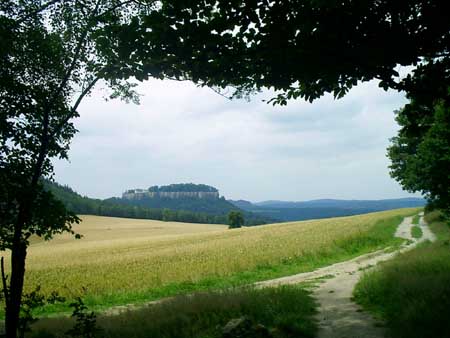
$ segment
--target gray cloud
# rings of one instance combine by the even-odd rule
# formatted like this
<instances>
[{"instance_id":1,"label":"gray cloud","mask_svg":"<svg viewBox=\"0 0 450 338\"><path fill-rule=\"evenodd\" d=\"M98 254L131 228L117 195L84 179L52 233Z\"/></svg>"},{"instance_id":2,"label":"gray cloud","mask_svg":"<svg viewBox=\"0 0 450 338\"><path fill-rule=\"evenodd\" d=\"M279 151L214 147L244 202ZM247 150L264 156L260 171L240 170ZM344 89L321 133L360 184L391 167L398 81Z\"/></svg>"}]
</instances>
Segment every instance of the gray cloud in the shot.
<instances>
[{"instance_id":1,"label":"gray cloud","mask_svg":"<svg viewBox=\"0 0 450 338\"><path fill-rule=\"evenodd\" d=\"M405 103L405 98L399 93L381 91L375 82L360 84L341 100L326 96L312 104L300 100L292 101L285 107L274 107L261 101L274 96L270 91L259 94L249 102L241 100L230 101L205 88L198 88L190 83L152 80L140 85L139 90L143 95L141 105L137 106L116 101L105 102L98 91L84 102L80 110L81 116L75 123L80 132L74 139L70 153L70 162L55 162L57 180L71 186L81 193L95 197L117 196L127 188L183 182L207 183L217 187L228 198L243 198L253 200L275 199L298 200L329 197L344 198L388 198L408 195L388 176L388 161L385 155L389 137L394 136L398 127L395 123L393 111Z\"/></svg>"}]
</instances>

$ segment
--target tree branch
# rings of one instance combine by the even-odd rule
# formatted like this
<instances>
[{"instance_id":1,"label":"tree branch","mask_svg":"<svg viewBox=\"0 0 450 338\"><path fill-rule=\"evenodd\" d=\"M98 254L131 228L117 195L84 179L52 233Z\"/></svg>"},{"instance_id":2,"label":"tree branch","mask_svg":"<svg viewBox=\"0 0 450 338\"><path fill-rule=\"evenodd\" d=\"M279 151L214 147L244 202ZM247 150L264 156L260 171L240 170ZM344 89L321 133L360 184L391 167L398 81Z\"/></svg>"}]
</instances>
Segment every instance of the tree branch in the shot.
<instances>
[{"instance_id":1,"label":"tree branch","mask_svg":"<svg viewBox=\"0 0 450 338\"><path fill-rule=\"evenodd\" d=\"M50 102L53 102L56 98L59 95L70 79L72 73L75 68L82 49L89 31L92 27L92 16L88 21L88 23L85 29L82 33L81 37L77 44L72 61L60 84L59 85L51 99ZM94 14L96 13L100 5L100 1L97 1L96 5L92 12Z\"/></svg>"},{"instance_id":2,"label":"tree branch","mask_svg":"<svg viewBox=\"0 0 450 338\"><path fill-rule=\"evenodd\" d=\"M92 89L101 77L99 76L97 76L91 81L87 87L83 90L73 106L71 110L72 115L77 110L79 105L83 99Z\"/></svg>"},{"instance_id":3,"label":"tree branch","mask_svg":"<svg viewBox=\"0 0 450 338\"><path fill-rule=\"evenodd\" d=\"M64 126L74 115L83 99L92 89L101 77L97 76L94 80L92 80L89 84L81 93L75 102L69 113L59 124L53 131L50 136L52 138L56 137L61 131Z\"/></svg>"},{"instance_id":4,"label":"tree branch","mask_svg":"<svg viewBox=\"0 0 450 338\"><path fill-rule=\"evenodd\" d=\"M432 56L432 57L439 58L444 57L448 57L450 56L450 52L440 52L442 53L437 53Z\"/></svg>"},{"instance_id":5,"label":"tree branch","mask_svg":"<svg viewBox=\"0 0 450 338\"><path fill-rule=\"evenodd\" d=\"M130 3L134 3L137 1L133 0L129 0L124 2L119 3L112 7L108 9L104 12L96 16L96 18L98 18L119 8Z\"/></svg>"},{"instance_id":6,"label":"tree branch","mask_svg":"<svg viewBox=\"0 0 450 338\"><path fill-rule=\"evenodd\" d=\"M63 0L52 0L47 3L43 5L37 9L26 15L22 18L16 21L17 26L33 16L45 10L49 7ZM25 13L21 13L19 15L23 14Z\"/></svg>"},{"instance_id":7,"label":"tree branch","mask_svg":"<svg viewBox=\"0 0 450 338\"><path fill-rule=\"evenodd\" d=\"M34 172L31 183L30 191L34 192L34 188L35 189L42 172L42 167L44 163L48 147L50 137L49 132L49 125L50 121L49 119L50 111L50 107L45 107L44 112L42 131L40 142L41 142L38 157L34 168Z\"/></svg>"},{"instance_id":8,"label":"tree branch","mask_svg":"<svg viewBox=\"0 0 450 338\"><path fill-rule=\"evenodd\" d=\"M231 101L232 99L232 98L222 93L218 90L217 90L212 87L207 87L217 94Z\"/></svg>"},{"instance_id":9,"label":"tree branch","mask_svg":"<svg viewBox=\"0 0 450 338\"><path fill-rule=\"evenodd\" d=\"M19 13L19 17L21 15L26 15L15 22L17 23L15 24L20 24L22 23L31 17L45 10L55 4L65 0L51 0L43 5L37 9L27 14L26 14L24 10L22 13ZM150 5L141 2L137 0L127 0L127 1L120 3L119 3L112 8L101 14L102 15L103 15L111 11L121 7L124 5L131 3L134 3L141 6ZM152 0L150 3L154 3L156 2Z\"/></svg>"}]
</instances>

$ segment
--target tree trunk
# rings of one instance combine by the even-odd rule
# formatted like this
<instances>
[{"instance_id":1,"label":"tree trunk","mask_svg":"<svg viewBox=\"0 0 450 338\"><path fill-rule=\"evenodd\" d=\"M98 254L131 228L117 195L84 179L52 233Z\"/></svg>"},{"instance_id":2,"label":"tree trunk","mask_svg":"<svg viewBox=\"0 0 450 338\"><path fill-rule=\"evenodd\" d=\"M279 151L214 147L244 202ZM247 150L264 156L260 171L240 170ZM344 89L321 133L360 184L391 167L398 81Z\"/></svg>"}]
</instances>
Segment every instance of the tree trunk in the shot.
<instances>
[{"instance_id":1,"label":"tree trunk","mask_svg":"<svg viewBox=\"0 0 450 338\"><path fill-rule=\"evenodd\" d=\"M17 223L15 225L11 249L11 274L8 293L9 299L4 300L6 304L5 319L5 328L6 338L17 338L23 289L25 272L25 264L27 252L27 245L22 238L22 232L30 217L31 213L31 204L33 189L30 194L24 196L19 208Z\"/></svg>"},{"instance_id":2,"label":"tree trunk","mask_svg":"<svg viewBox=\"0 0 450 338\"><path fill-rule=\"evenodd\" d=\"M20 240L14 243L11 252L11 273L9 293L9 298L6 303L5 324L6 338L17 338L17 334L19 323L19 318L22 296L24 281L26 253L27 255L26 246Z\"/></svg>"},{"instance_id":3,"label":"tree trunk","mask_svg":"<svg viewBox=\"0 0 450 338\"><path fill-rule=\"evenodd\" d=\"M43 128L40 147L38 155L31 178L30 184L24 195L22 200L19 206L18 219L14 229L14 235L11 250L11 275L9 289L9 299L5 300L6 304L5 319L5 328L6 338L17 338L19 326L20 311L23 291L25 272L25 264L27 252L27 244L23 240L23 230L30 221L32 217L33 202L36 197L36 189L41 176L43 167L48 150L49 137L48 133L49 117L49 112L47 109L43 118Z\"/></svg>"}]
</instances>

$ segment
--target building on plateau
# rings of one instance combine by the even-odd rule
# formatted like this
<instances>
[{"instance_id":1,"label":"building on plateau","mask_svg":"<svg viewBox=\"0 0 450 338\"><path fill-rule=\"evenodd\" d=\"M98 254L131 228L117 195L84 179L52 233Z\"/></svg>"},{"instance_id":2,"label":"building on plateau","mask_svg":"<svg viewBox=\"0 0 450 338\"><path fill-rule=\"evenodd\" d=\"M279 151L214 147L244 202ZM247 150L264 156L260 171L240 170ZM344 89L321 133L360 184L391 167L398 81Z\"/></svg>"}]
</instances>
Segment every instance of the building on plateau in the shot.
<instances>
[{"instance_id":1,"label":"building on plateau","mask_svg":"<svg viewBox=\"0 0 450 338\"><path fill-rule=\"evenodd\" d=\"M122 195L123 199L133 200L137 200L147 198L165 198L176 199L187 198L210 199L217 199L220 197L219 192L216 188L209 186L205 185L185 184L173 184L173 185L157 187L157 186L150 187L149 189L133 189L125 191Z\"/></svg>"},{"instance_id":2,"label":"building on plateau","mask_svg":"<svg viewBox=\"0 0 450 338\"><path fill-rule=\"evenodd\" d=\"M131 189L133 190L128 190L122 194L122 198L127 199L141 199L148 195L147 194L148 191L143 189Z\"/></svg>"}]
</instances>

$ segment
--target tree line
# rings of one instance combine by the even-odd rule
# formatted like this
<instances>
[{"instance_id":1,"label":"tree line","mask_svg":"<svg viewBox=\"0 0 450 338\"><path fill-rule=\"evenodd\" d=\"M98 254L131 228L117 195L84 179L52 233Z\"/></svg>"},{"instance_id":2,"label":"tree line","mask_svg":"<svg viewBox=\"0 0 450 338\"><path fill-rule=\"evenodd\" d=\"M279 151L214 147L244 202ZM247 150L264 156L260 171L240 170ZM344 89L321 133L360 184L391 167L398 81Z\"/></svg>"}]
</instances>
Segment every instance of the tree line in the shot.
<instances>
[{"instance_id":1,"label":"tree line","mask_svg":"<svg viewBox=\"0 0 450 338\"><path fill-rule=\"evenodd\" d=\"M213 214L217 215L226 213L237 208L223 197L219 198L211 198L183 197L174 198L157 196L151 197L144 196L138 199L111 198L104 200L116 204L120 204L147 208L160 209L185 210L195 212Z\"/></svg>"}]
</instances>

